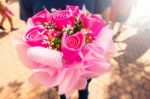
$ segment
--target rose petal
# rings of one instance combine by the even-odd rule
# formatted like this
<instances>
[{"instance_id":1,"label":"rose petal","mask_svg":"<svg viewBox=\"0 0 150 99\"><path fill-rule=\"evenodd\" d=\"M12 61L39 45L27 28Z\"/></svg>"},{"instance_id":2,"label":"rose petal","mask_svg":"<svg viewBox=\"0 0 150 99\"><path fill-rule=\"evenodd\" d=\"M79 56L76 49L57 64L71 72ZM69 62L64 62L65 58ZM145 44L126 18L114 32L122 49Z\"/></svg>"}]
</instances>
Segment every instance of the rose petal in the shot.
<instances>
[{"instance_id":1,"label":"rose petal","mask_svg":"<svg viewBox=\"0 0 150 99\"><path fill-rule=\"evenodd\" d=\"M60 10L56 11L54 14L53 12L53 16L52 20L57 26L57 30L61 30L68 25L71 25L69 26L74 27L75 23L75 19L72 15L70 11L66 10Z\"/></svg>"},{"instance_id":2,"label":"rose petal","mask_svg":"<svg viewBox=\"0 0 150 99\"><path fill-rule=\"evenodd\" d=\"M45 9L41 11L36 14L30 18L27 22L27 24L42 25L40 24L46 23L50 23L51 15L51 13L46 9Z\"/></svg>"},{"instance_id":3,"label":"rose petal","mask_svg":"<svg viewBox=\"0 0 150 99\"><path fill-rule=\"evenodd\" d=\"M62 51L64 55L63 58L67 60L74 59L78 54L80 50L81 50L85 43L85 39L84 35L80 32L75 33L74 35L70 35L70 36L65 33L63 35L61 42L61 51Z\"/></svg>"},{"instance_id":4,"label":"rose petal","mask_svg":"<svg viewBox=\"0 0 150 99\"><path fill-rule=\"evenodd\" d=\"M66 10L67 10L71 11L74 16L79 16L80 12L81 12L78 6L73 6L68 5L66 6Z\"/></svg>"},{"instance_id":5,"label":"rose petal","mask_svg":"<svg viewBox=\"0 0 150 99\"><path fill-rule=\"evenodd\" d=\"M44 44L43 42L45 39L45 35L48 35L49 33L49 31L42 26L41 25L37 25L39 26L32 27L27 30L24 34L23 36L23 40L29 44L29 45L34 46L39 46L48 47L48 44Z\"/></svg>"},{"instance_id":6,"label":"rose petal","mask_svg":"<svg viewBox=\"0 0 150 99\"><path fill-rule=\"evenodd\" d=\"M92 31L94 36L97 36L100 32L104 26L105 24L105 22L100 16L94 15L93 14L89 16L87 16L84 14L81 15L81 20L83 24L84 27Z\"/></svg>"}]
</instances>

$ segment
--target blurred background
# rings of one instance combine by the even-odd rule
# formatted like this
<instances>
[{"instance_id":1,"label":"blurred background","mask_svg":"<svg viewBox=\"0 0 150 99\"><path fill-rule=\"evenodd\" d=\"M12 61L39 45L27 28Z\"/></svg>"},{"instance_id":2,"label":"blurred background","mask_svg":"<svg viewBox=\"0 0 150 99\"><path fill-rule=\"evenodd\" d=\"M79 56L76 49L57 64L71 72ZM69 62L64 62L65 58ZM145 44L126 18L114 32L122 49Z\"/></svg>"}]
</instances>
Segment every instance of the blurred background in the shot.
<instances>
[{"instance_id":1,"label":"blurred background","mask_svg":"<svg viewBox=\"0 0 150 99\"><path fill-rule=\"evenodd\" d=\"M90 85L89 90L90 92L89 99L150 99L150 9L150 0L137 0L135 4L133 4L129 18L126 21L123 26L123 31L120 31L120 33L116 32L119 26L118 23L114 26L114 41L118 52L115 55L111 56L110 61L112 65L110 72L100 77L93 79ZM13 22L17 30L11 31L10 28L9 22L7 21L4 22L5 32L0 28L0 99L59 99L57 93L57 92L54 88L50 89L45 88L41 87L37 87L33 86L28 83L28 78L31 73L29 70L22 65L19 59L14 45L13 44L12 39L20 36L25 26L25 22L21 21L19 18L19 7L18 0L10 0L6 3L10 9L15 15L13 18ZM72 99L77 99L77 95L76 93L72 95ZM0 16L0 20L3 18Z\"/></svg>"}]
</instances>

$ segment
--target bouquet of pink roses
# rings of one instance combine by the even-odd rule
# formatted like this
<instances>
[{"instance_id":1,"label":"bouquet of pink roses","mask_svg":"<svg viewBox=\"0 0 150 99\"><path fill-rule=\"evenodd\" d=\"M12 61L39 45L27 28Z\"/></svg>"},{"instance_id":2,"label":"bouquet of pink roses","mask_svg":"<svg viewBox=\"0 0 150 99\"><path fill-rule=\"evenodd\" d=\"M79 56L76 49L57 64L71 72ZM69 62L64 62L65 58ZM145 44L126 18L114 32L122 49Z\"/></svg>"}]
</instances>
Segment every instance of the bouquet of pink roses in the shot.
<instances>
[{"instance_id":1,"label":"bouquet of pink roses","mask_svg":"<svg viewBox=\"0 0 150 99\"><path fill-rule=\"evenodd\" d=\"M86 12L79 9L78 6L67 6L65 10L55 10L51 12L47 11L46 9L38 13L29 19L27 23L28 27L24 33L23 38L16 39L17 50L19 54L18 54L24 65L33 71L33 73L29 79L31 83L36 84L42 85L50 87L58 86L59 94L64 94L68 96L75 90L81 90L85 88L87 83L87 80L101 75L109 70L110 65L107 59L107 55L112 51L112 31L105 25L105 21L98 15L86 13Z\"/></svg>"}]
</instances>

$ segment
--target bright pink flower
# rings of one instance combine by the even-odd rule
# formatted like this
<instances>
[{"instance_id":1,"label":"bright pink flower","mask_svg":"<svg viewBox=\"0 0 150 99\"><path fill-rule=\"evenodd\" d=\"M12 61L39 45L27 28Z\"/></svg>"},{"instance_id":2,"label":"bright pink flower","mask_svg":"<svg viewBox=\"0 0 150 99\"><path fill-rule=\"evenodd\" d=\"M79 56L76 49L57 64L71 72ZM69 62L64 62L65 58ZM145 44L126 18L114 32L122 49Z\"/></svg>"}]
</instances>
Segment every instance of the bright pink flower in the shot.
<instances>
[{"instance_id":1,"label":"bright pink flower","mask_svg":"<svg viewBox=\"0 0 150 99\"><path fill-rule=\"evenodd\" d=\"M72 11L71 12L74 16L78 16L80 13L81 12L78 6L73 6L67 5L66 8L66 10Z\"/></svg>"},{"instance_id":2,"label":"bright pink flower","mask_svg":"<svg viewBox=\"0 0 150 99\"><path fill-rule=\"evenodd\" d=\"M57 25L57 29L60 30L64 27L68 26L66 25L71 25L73 28L75 24L75 19L73 15L72 17L72 13L70 11L66 10L64 10L58 11L60 10L56 11L53 15L53 19L52 19L55 24Z\"/></svg>"},{"instance_id":3,"label":"bright pink flower","mask_svg":"<svg viewBox=\"0 0 150 99\"><path fill-rule=\"evenodd\" d=\"M55 37L60 35L60 32L53 29L52 29L49 31L51 36Z\"/></svg>"},{"instance_id":4,"label":"bright pink flower","mask_svg":"<svg viewBox=\"0 0 150 99\"><path fill-rule=\"evenodd\" d=\"M76 57L79 53L77 53L81 50L85 43L85 38L83 34L84 33L78 32L72 35L69 35L65 33L63 35L61 42L61 51L63 52L65 60L66 59L72 59Z\"/></svg>"},{"instance_id":5,"label":"bright pink flower","mask_svg":"<svg viewBox=\"0 0 150 99\"><path fill-rule=\"evenodd\" d=\"M48 30L41 26L37 26L35 27L30 29L26 32L25 33L23 38L25 42L27 42L29 45L34 46L40 46L47 47L48 45L47 44L43 44L43 40L46 39L43 37L49 33L49 31Z\"/></svg>"},{"instance_id":6,"label":"bright pink flower","mask_svg":"<svg viewBox=\"0 0 150 99\"><path fill-rule=\"evenodd\" d=\"M100 32L104 26L105 25L105 21L99 16L97 15L93 15L87 16L84 14L81 15L81 20L84 27L92 31L94 36L97 36Z\"/></svg>"},{"instance_id":7,"label":"bright pink flower","mask_svg":"<svg viewBox=\"0 0 150 99\"><path fill-rule=\"evenodd\" d=\"M30 18L29 18L28 22L29 24L40 25L44 23L50 23L51 17L51 13L47 10L45 9L41 11L36 14Z\"/></svg>"},{"instance_id":8,"label":"bright pink flower","mask_svg":"<svg viewBox=\"0 0 150 99\"><path fill-rule=\"evenodd\" d=\"M87 37L88 43L92 43L95 39L95 38L92 32L88 32L90 33L87 33Z\"/></svg>"}]
</instances>

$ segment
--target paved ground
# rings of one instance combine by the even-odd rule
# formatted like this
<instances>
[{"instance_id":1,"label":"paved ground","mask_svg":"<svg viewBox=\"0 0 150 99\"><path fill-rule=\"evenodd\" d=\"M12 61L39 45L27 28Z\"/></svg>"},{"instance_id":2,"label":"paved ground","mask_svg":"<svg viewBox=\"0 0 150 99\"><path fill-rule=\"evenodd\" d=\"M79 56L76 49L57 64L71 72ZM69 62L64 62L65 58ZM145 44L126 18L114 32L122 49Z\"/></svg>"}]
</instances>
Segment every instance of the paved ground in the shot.
<instances>
[{"instance_id":1,"label":"paved ground","mask_svg":"<svg viewBox=\"0 0 150 99\"><path fill-rule=\"evenodd\" d=\"M150 23L146 22L148 23L142 24L137 24L133 27L134 26L130 27L125 31L118 36L115 41L116 47L118 50L118 54L114 55L110 60L112 64L112 67L110 72L98 78L92 80L92 81L89 88L90 92L89 99L150 99L150 38L149 40L150 34L150 28L148 27L147 27ZM30 75L30 71L22 66L22 65L17 56L17 54L15 48L12 43L12 38L17 37L18 37L21 32L24 25L23 22L22 22L17 19L18 15L18 5L17 0L13 2L10 2L10 8L15 12L16 16L14 21L16 26L17 26L21 29L18 30L13 32L9 32L9 29L8 22L5 23L6 28L7 26L7 31L5 31L9 34L1 33L0 34L0 68L1 66L0 73L0 99L58 99L57 93L55 89L50 89L35 87L31 86L27 81L28 76ZM77 96L75 92L72 99L77 99Z\"/></svg>"}]
</instances>

